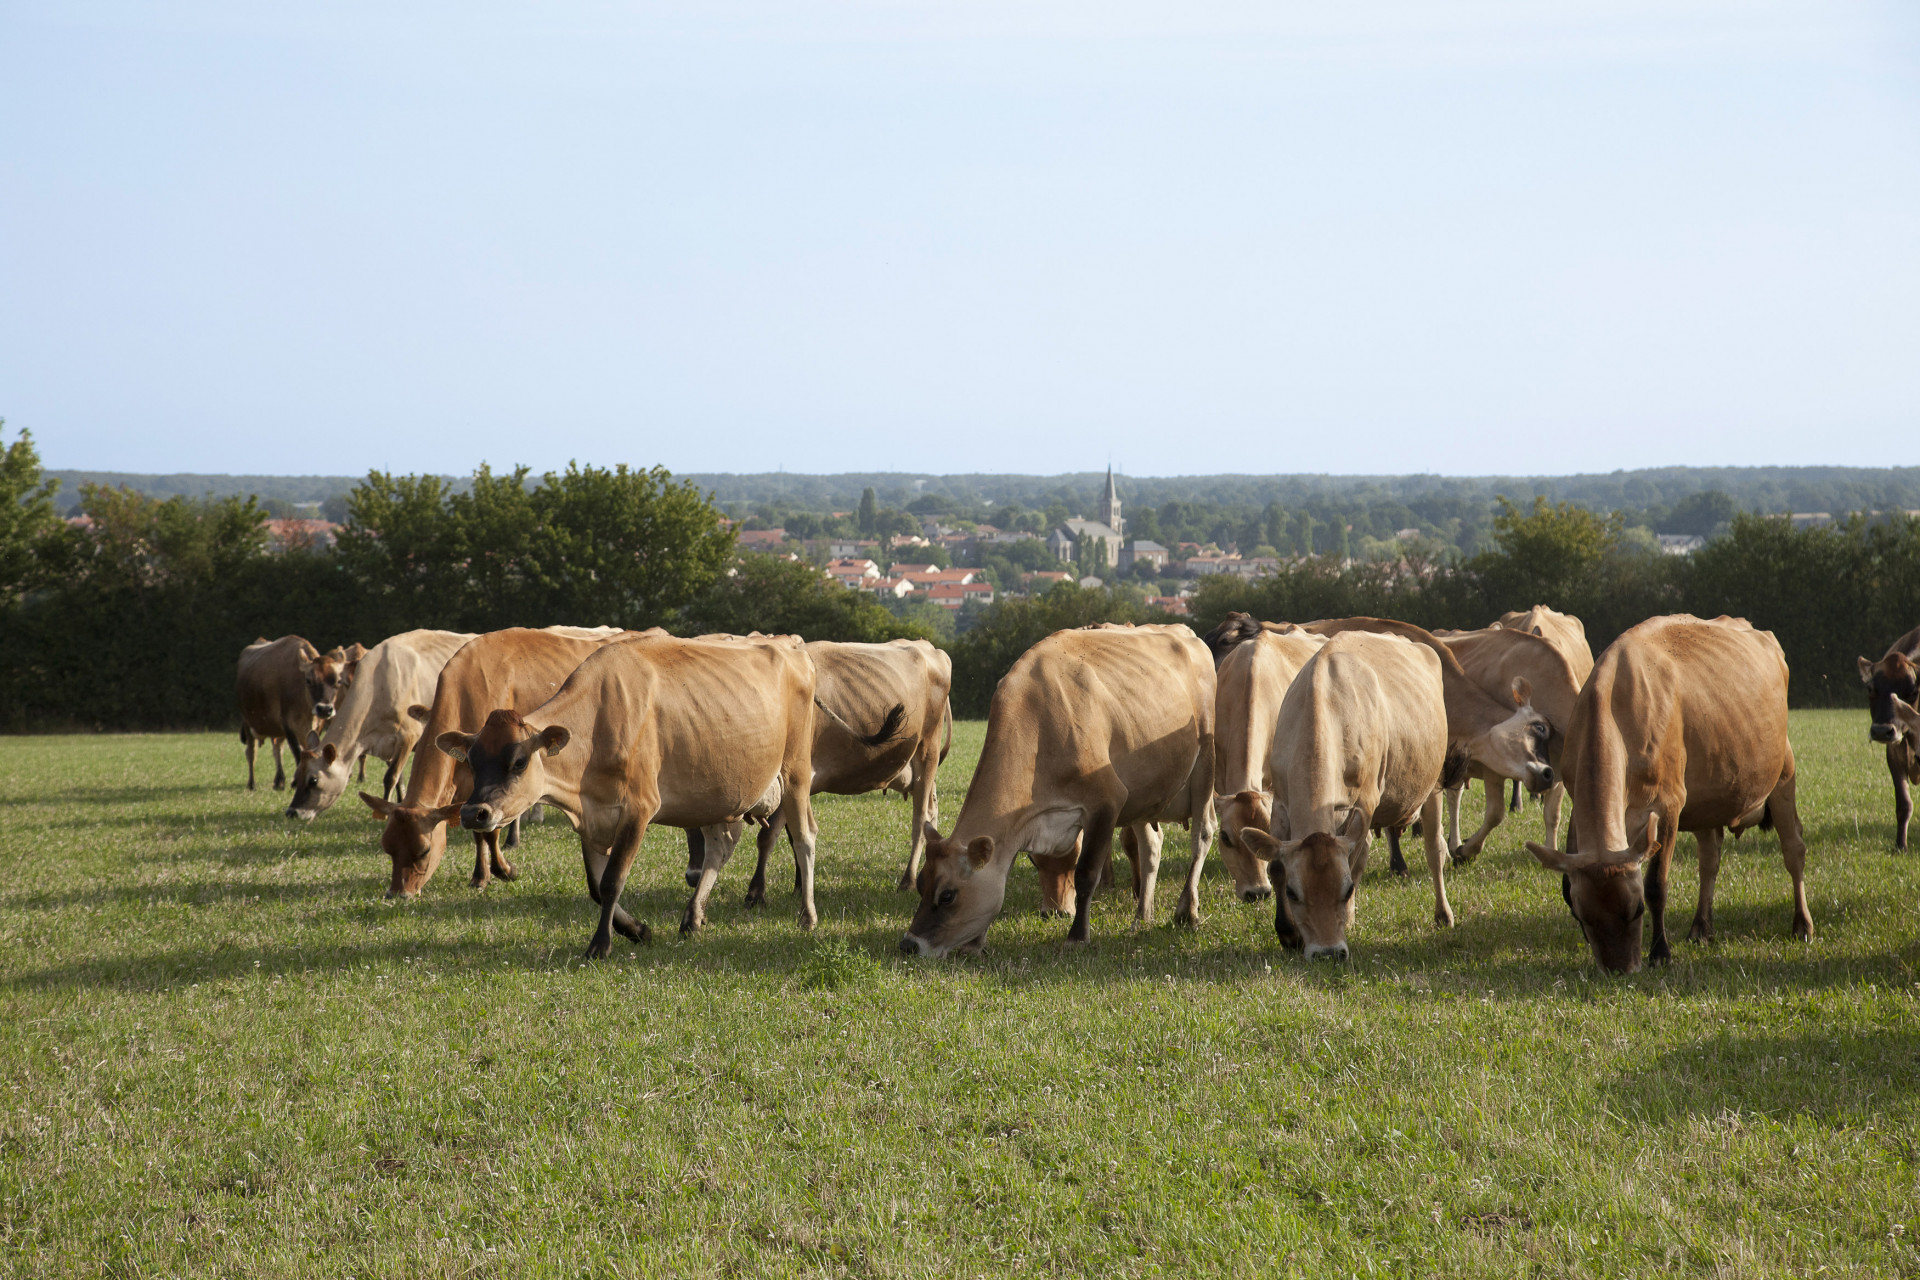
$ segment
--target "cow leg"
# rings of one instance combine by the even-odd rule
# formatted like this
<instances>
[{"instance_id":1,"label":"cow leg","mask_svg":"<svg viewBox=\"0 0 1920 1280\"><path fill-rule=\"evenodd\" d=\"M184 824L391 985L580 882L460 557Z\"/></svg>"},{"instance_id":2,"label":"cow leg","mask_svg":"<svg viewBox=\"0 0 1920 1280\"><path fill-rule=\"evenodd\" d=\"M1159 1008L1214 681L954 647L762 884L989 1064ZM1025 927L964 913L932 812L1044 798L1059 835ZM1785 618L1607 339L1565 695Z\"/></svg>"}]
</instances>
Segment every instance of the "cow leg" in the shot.
<instances>
[{"instance_id":1,"label":"cow leg","mask_svg":"<svg viewBox=\"0 0 1920 1280\"><path fill-rule=\"evenodd\" d=\"M1523 805L1523 800L1520 779L1512 779L1511 784L1511 802L1509 808L1511 812L1519 812Z\"/></svg>"},{"instance_id":2,"label":"cow leg","mask_svg":"<svg viewBox=\"0 0 1920 1280\"><path fill-rule=\"evenodd\" d=\"M1807 850L1797 809L1796 780L1792 773L1793 765L1789 748L1788 776L1767 799L1768 811L1780 840L1783 860L1792 882L1794 902L1792 928L1794 935L1803 940L1810 940L1814 933L1804 885L1804 867Z\"/></svg>"},{"instance_id":3,"label":"cow leg","mask_svg":"<svg viewBox=\"0 0 1920 1280\"><path fill-rule=\"evenodd\" d=\"M748 907L762 906L765 901L765 875L771 851L775 846L784 827L777 814L759 828L756 837L757 860L755 869L744 899L744 905Z\"/></svg>"},{"instance_id":4,"label":"cow leg","mask_svg":"<svg viewBox=\"0 0 1920 1280\"><path fill-rule=\"evenodd\" d=\"M1076 899L1074 919L1067 936L1068 943L1087 943L1090 937L1090 913L1093 895L1103 864L1110 861L1116 812L1113 808L1104 806L1091 814L1083 831L1082 853L1075 872Z\"/></svg>"},{"instance_id":5,"label":"cow leg","mask_svg":"<svg viewBox=\"0 0 1920 1280\"><path fill-rule=\"evenodd\" d=\"M684 910L680 928L682 934L693 933L706 925L706 906L717 878L729 859L745 826L737 819L724 824L714 825L703 829L704 854L700 879Z\"/></svg>"},{"instance_id":6,"label":"cow leg","mask_svg":"<svg viewBox=\"0 0 1920 1280\"><path fill-rule=\"evenodd\" d=\"M588 959L607 958L611 953L611 935L619 913L618 900L631 866L644 838L650 812L647 817L636 818L621 826L608 852L599 885L600 921L585 954ZM650 938L650 930L644 925L639 925L638 937L622 928L623 934L642 943Z\"/></svg>"},{"instance_id":7,"label":"cow leg","mask_svg":"<svg viewBox=\"0 0 1920 1280\"><path fill-rule=\"evenodd\" d=\"M596 905L601 903L601 884L609 863L608 853L593 847L582 837L582 852L589 897ZM636 943L650 942L650 927L633 919L625 910L615 905L612 919L613 928Z\"/></svg>"},{"instance_id":8,"label":"cow leg","mask_svg":"<svg viewBox=\"0 0 1920 1280\"><path fill-rule=\"evenodd\" d=\"M1462 782L1460 786L1446 789L1445 798L1445 814L1448 850L1457 849L1461 844L1460 815L1467 783ZM1391 869L1398 874L1405 874L1406 866L1400 855L1396 833L1389 829L1392 860Z\"/></svg>"},{"instance_id":9,"label":"cow leg","mask_svg":"<svg viewBox=\"0 0 1920 1280\"><path fill-rule=\"evenodd\" d=\"M1154 903L1164 838L1163 829L1158 822L1136 824L1125 829L1124 843L1133 868L1136 903L1136 919L1143 927L1153 924Z\"/></svg>"},{"instance_id":10,"label":"cow leg","mask_svg":"<svg viewBox=\"0 0 1920 1280\"><path fill-rule=\"evenodd\" d=\"M1482 824L1475 834L1464 843L1454 848L1452 857L1455 865L1465 865L1478 856L1491 832L1502 823L1506 817L1504 781L1496 776L1484 780L1485 804Z\"/></svg>"},{"instance_id":11,"label":"cow leg","mask_svg":"<svg viewBox=\"0 0 1920 1280\"><path fill-rule=\"evenodd\" d=\"M793 850L796 870L796 891L801 900L798 919L801 929L810 931L816 927L818 918L814 894L815 858L819 827L812 813L808 788L803 779L800 786L789 788L779 814Z\"/></svg>"},{"instance_id":12,"label":"cow leg","mask_svg":"<svg viewBox=\"0 0 1920 1280\"><path fill-rule=\"evenodd\" d=\"M1894 847L1896 852L1904 852L1907 848L1908 828L1913 809L1909 777L1902 755L1901 748L1905 743L1897 743L1887 747L1886 758L1894 789L1896 825Z\"/></svg>"},{"instance_id":13,"label":"cow leg","mask_svg":"<svg viewBox=\"0 0 1920 1280\"><path fill-rule=\"evenodd\" d=\"M382 782L382 798L391 801L394 797L398 787L399 774L404 753L396 755L393 760L388 763Z\"/></svg>"},{"instance_id":14,"label":"cow leg","mask_svg":"<svg viewBox=\"0 0 1920 1280\"><path fill-rule=\"evenodd\" d=\"M367 759L364 753L359 760L358 773L358 781L364 784L366 775Z\"/></svg>"},{"instance_id":15,"label":"cow leg","mask_svg":"<svg viewBox=\"0 0 1920 1280\"><path fill-rule=\"evenodd\" d=\"M277 737L271 740L275 766L275 775L272 788L277 791L286 788L286 778L283 755L283 740Z\"/></svg>"},{"instance_id":16,"label":"cow leg","mask_svg":"<svg viewBox=\"0 0 1920 1280\"><path fill-rule=\"evenodd\" d=\"M1388 827L1385 832L1388 842L1390 857L1389 869L1395 875L1403 877L1408 873L1408 865L1405 860L1401 846L1401 832L1399 828ZM1453 797L1456 803L1455 817L1457 822L1457 804L1458 796L1456 792Z\"/></svg>"},{"instance_id":17,"label":"cow leg","mask_svg":"<svg viewBox=\"0 0 1920 1280\"><path fill-rule=\"evenodd\" d=\"M1666 932L1665 914L1673 848L1679 832L1663 821L1659 832L1660 848L1646 863L1643 879L1643 889L1646 912L1652 923L1653 934L1648 959L1650 964L1664 964L1670 962L1671 952ZM1680 813L1680 806L1676 805L1673 812Z\"/></svg>"},{"instance_id":18,"label":"cow leg","mask_svg":"<svg viewBox=\"0 0 1920 1280\"><path fill-rule=\"evenodd\" d=\"M490 844L497 840L497 832L474 831L473 835L475 851L475 864L470 880L470 886L475 889L482 889L489 883L490 873Z\"/></svg>"},{"instance_id":19,"label":"cow leg","mask_svg":"<svg viewBox=\"0 0 1920 1280\"><path fill-rule=\"evenodd\" d=\"M248 773L247 790L252 791L256 790L255 764L258 747L258 739L249 728L242 728L242 739L245 751Z\"/></svg>"},{"instance_id":20,"label":"cow leg","mask_svg":"<svg viewBox=\"0 0 1920 1280\"><path fill-rule=\"evenodd\" d=\"M1717 827L1697 833L1699 883L1699 895L1696 913L1689 931L1689 942L1712 942L1714 934L1712 919L1714 890L1721 859L1724 830Z\"/></svg>"},{"instance_id":21,"label":"cow leg","mask_svg":"<svg viewBox=\"0 0 1920 1280\"><path fill-rule=\"evenodd\" d=\"M1437 791L1427 798L1421 809L1422 837L1428 866L1433 882L1435 902L1433 919L1436 926L1449 927L1454 923L1454 915L1446 894L1444 880L1444 867L1448 857L1440 831L1442 802ZM1498 799L1503 789L1496 781L1489 784Z\"/></svg>"},{"instance_id":22,"label":"cow leg","mask_svg":"<svg viewBox=\"0 0 1920 1280\"><path fill-rule=\"evenodd\" d=\"M1561 806L1566 793L1565 784L1556 782L1543 798L1542 803L1546 844L1549 849L1557 848L1558 826Z\"/></svg>"},{"instance_id":23,"label":"cow leg","mask_svg":"<svg viewBox=\"0 0 1920 1280\"><path fill-rule=\"evenodd\" d=\"M687 888L697 888L699 883L704 860L705 845L703 832L699 828L689 827L685 831L688 854L684 877Z\"/></svg>"},{"instance_id":24,"label":"cow leg","mask_svg":"<svg viewBox=\"0 0 1920 1280\"><path fill-rule=\"evenodd\" d=\"M517 879L517 869L505 859L501 852L504 843L496 838L489 847L489 858L493 876L504 882L511 882ZM508 847L518 843L517 838L521 819L516 819L509 829Z\"/></svg>"},{"instance_id":25,"label":"cow leg","mask_svg":"<svg viewBox=\"0 0 1920 1280\"><path fill-rule=\"evenodd\" d=\"M915 887L926 845L925 828L928 823L938 824L937 779L937 766L931 761L923 762L917 767L908 794L912 812L909 859L897 886L900 891L910 891Z\"/></svg>"}]
</instances>

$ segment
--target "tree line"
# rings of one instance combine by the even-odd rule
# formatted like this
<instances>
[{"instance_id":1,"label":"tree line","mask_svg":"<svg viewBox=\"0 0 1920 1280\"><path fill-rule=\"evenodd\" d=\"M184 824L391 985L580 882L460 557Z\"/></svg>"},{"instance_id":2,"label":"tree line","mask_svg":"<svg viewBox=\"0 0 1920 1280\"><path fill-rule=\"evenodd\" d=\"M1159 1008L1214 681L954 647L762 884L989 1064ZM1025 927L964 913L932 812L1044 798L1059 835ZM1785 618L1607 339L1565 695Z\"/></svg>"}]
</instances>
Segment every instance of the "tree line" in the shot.
<instances>
[{"instance_id":1,"label":"tree line","mask_svg":"<svg viewBox=\"0 0 1920 1280\"><path fill-rule=\"evenodd\" d=\"M480 632L515 625L660 625L680 634L761 630L856 642L935 634L930 627L824 578L812 564L739 552L710 495L661 469L575 467L543 475L481 468L458 490L440 477L371 474L351 492L337 547L273 546L263 506L254 498L150 498L123 488L83 485L77 523L64 520L28 435L0 449L0 730L221 728L236 723L232 675L239 650L256 637L300 633L324 648L424 627ZM1735 512L1722 533L1690 556L1663 556L1632 537L1623 517L1538 498L1525 507L1498 498L1490 507L1487 548L1471 556L1445 550L1352 564L1331 553L1304 558L1263 579L1206 579L1193 601L1192 625L1205 630L1235 610L1287 621L1372 613L1439 628L1479 628L1506 611L1543 603L1582 617L1596 653L1623 629L1655 613L1736 614L1777 633L1791 663L1796 706L1849 705L1858 698L1854 656L1876 656L1920 619L1920 522L1901 516L1796 530L1788 521ZM1102 621L1167 621L1136 591L1061 584L1042 596L997 602L952 641L955 713L982 717L999 679L1026 648L1055 629Z\"/></svg>"}]
</instances>

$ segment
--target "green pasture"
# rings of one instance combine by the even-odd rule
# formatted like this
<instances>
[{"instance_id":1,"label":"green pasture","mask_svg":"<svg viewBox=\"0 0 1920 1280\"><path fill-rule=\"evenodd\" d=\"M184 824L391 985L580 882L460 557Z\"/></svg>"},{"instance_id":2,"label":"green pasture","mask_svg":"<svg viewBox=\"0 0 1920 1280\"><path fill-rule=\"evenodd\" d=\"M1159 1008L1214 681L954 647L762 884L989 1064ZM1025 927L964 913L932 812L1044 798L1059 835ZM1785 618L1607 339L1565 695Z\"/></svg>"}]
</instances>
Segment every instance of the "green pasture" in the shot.
<instances>
[{"instance_id":1,"label":"green pasture","mask_svg":"<svg viewBox=\"0 0 1920 1280\"><path fill-rule=\"evenodd\" d=\"M351 799L304 828L280 817L285 793L245 793L241 745L230 735L0 739L0 1267L4 1275L691 1275L1920 1276L1920 855L1892 855L1890 789L1861 712L1795 712L1816 940L1790 939L1788 886L1771 833L1729 846L1712 947L1684 942L1696 885L1689 837L1675 862L1672 967L1618 979L1596 972L1550 878L1519 847L1541 824L1531 805L1449 879L1458 927L1436 932L1424 866L1396 882L1378 851L1360 895L1352 964L1309 966L1274 946L1269 906L1242 906L1210 870L1200 929L1134 929L1125 891L1099 900L1090 948L1068 950L1023 861L984 957L907 961L894 952L911 900L895 889L908 810L899 798L822 798L819 934L798 932L783 850L767 908L743 909L743 861L724 874L706 933L681 941L680 833L651 835L625 899L657 939L593 966L577 959L594 927L575 844L558 820L531 830L517 883L470 891L464 836L419 903L391 906L370 816ZM981 742L981 725L961 725L942 779L950 821ZM1188 850L1170 835L1159 908L1170 916Z\"/></svg>"}]
</instances>

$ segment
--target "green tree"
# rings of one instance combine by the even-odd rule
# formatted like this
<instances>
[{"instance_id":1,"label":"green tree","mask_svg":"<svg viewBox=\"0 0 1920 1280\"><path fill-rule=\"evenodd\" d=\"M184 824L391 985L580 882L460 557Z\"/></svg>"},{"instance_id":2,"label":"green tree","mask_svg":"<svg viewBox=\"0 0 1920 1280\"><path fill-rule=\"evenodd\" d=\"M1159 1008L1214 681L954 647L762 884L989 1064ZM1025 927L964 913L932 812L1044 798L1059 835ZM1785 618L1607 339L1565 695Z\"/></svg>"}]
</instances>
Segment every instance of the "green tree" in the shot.
<instances>
[{"instance_id":1,"label":"green tree","mask_svg":"<svg viewBox=\"0 0 1920 1280\"><path fill-rule=\"evenodd\" d=\"M467 591L465 564L469 555L463 531L448 509L451 486L439 476L402 475L374 471L347 496L347 521L338 536L336 552L344 569L387 616L413 627L464 629Z\"/></svg>"},{"instance_id":2,"label":"green tree","mask_svg":"<svg viewBox=\"0 0 1920 1280\"><path fill-rule=\"evenodd\" d=\"M799 634L810 640L869 642L926 635L925 627L895 616L870 593L853 591L826 577L810 564L757 555L742 557L733 576L719 578L684 608L673 629L684 634L724 633L743 634L756 630L772 634Z\"/></svg>"},{"instance_id":3,"label":"green tree","mask_svg":"<svg viewBox=\"0 0 1920 1280\"><path fill-rule=\"evenodd\" d=\"M46 479L30 433L23 430L12 443L0 450L0 608L12 602L24 592L46 584L54 579L65 540L65 527L53 505L60 482ZM4 419L0 419L0 432L4 431Z\"/></svg>"},{"instance_id":4,"label":"green tree","mask_svg":"<svg viewBox=\"0 0 1920 1280\"><path fill-rule=\"evenodd\" d=\"M195 500L179 496L159 501L127 488L83 485L81 506L91 523L75 552L76 573L106 585L146 588L216 582L235 575L246 562L260 558L267 548L266 513L254 497Z\"/></svg>"},{"instance_id":5,"label":"green tree","mask_svg":"<svg viewBox=\"0 0 1920 1280\"><path fill-rule=\"evenodd\" d=\"M876 532L876 523L878 512L878 505L875 490L869 486L864 489L858 508L858 527L861 534L871 536Z\"/></svg>"},{"instance_id":6,"label":"green tree","mask_svg":"<svg viewBox=\"0 0 1920 1280\"><path fill-rule=\"evenodd\" d=\"M1586 594L1581 590L1620 540L1624 521L1617 511L1607 518L1568 502L1550 505L1544 496L1535 496L1531 509L1524 510L1502 495L1492 522L1495 549L1474 558L1469 567L1484 580L1496 599L1550 604L1566 610Z\"/></svg>"}]
</instances>

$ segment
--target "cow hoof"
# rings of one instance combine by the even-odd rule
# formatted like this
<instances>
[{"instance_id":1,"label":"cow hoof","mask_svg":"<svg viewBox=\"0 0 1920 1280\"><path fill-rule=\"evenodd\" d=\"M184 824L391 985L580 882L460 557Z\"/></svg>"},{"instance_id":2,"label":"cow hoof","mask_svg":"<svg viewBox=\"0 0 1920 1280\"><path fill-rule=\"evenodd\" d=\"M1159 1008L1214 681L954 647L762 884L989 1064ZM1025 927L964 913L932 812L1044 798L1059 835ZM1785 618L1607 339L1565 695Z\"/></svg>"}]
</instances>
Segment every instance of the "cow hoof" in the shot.
<instances>
[{"instance_id":1,"label":"cow hoof","mask_svg":"<svg viewBox=\"0 0 1920 1280\"><path fill-rule=\"evenodd\" d=\"M1796 918L1793 922L1792 929L1794 936L1802 941L1811 941L1813 934L1813 929L1810 919Z\"/></svg>"},{"instance_id":2,"label":"cow hoof","mask_svg":"<svg viewBox=\"0 0 1920 1280\"><path fill-rule=\"evenodd\" d=\"M1654 947L1648 957L1648 964L1653 965L1667 965L1671 963L1671 952L1669 947L1662 942Z\"/></svg>"},{"instance_id":3,"label":"cow hoof","mask_svg":"<svg viewBox=\"0 0 1920 1280\"><path fill-rule=\"evenodd\" d=\"M705 920L703 914L696 914L695 905L690 902L683 914L679 929L682 935L694 933L704 926Z\"/></svg>"},{"instance_id":4,"label":"cow hoof","mask_svg":"<svg viewBox=\"0 0 1920 1280\"><path fill-rule=\"evenodd\" d=\"M499 865L493 869L493 877L506 883L518 880L518 869L510 865Z\"/></svg>"},{"instance_id":5,"label":"cow hoof","mask_svg":"<svg viewBox=\"0 0 1920 1280\"><path fill-rule=\"evenodd\" d=\"M765 898L764 889L754 888L749 888L743 899L743 905L748 908L757 908L765 905Z\"/></svg>"},{"instance_id":6,"label":"cow hoof","mask_svg":"<svg viewBox=\"0 0 1920 1280\"><path fill-rule=\"evenodd\" d=\"M1451 863L1456 866L1466 866L1473 862L1480 853L1480 847L1464 845L1450 853Z\"/></svg>"},{"instance_id":7,"label":"cow hoof","mask_svg":"<svg viewBox=\"0 0 1920 1280\"><path fill-rule=\"evenodd\" d=\"M910 892L915 890L916 886L915 878L910 873L903 873L896 884L896 890L900 892Z\"/></svg>"},{"instance_id":8,"label":"cow hoof","mask_svg":"<svg viewBox=\"0 0 1920 1280\"><path fill-rule=\"evenodd\" d=\"M1196 927L1202 922L1198 911L1190 907L1176 909L1172 919L1174 925L1182 927Z\"/></svg>"},{"instance_id":9,"label":"cow hoof","mask_svg":"<svg viewBox=\"0 0 1920 1280\"><path fill-rule=\"evenodd\" d=\"M651 930L649 925L640 922L615 920L614 928L631 941L638 944L649 944L651 940Z\"/></svg>"},{"instance_id":10,"label":"cow hoof","mask_svg":"<svg viewBox=\"0 0 1920 1280\"><path fill-rule=\"evenodd\" d=\"M1449 911L1436 911L1433 918L1435 926L1439 928L1451 928L1455 922L1453 914Z\"/></svg>"},{"instance_id":11,"label":"cow hoof","mask_svg":"<svg viewBox=\"0 0 1920 1280\"><path fill-rule=\"evenodd\" d=\"M589 945L584 954L584 959L595 960L608 958L611 953L611 938L604 939L596 937Z\"/></svg>"},{"instance_id":12,"label":"cow hoof","mask_svg":"<svg viewBox=\"0 0 1920 1280\"><path fill-rule=\"evenodd\" d=\"M469 880L470 888L477 890L484 889L489 882L489 877L478 875L472 875Z\"/></svg>"},{"instance_id":13,"label":"cow hoof","mask_svg":"<svg viewBox=\"0 0 1920 1280\"><path fill-rule=\"evenodd\" d=\"M1689 929L1688 941L1694 943L1712 943L1714 939L1713 931L1709 925L1696 920Z\"/></svg>"},{"instance_id":14,"label":"cow hoof","mask_svg":"<svg viewBox=\"0 0 1920 1280\"><path fill-rule=\"evenodd\" d=\"M801 911L797 918L800 929L804 931L813 931L817 926L817 913Z\"/></svg>"},{"instance_id":15,"label":"cow hoof","mask_svg":"<svg viewBox=\"0 0 1920 1280\"><path fill-rule=\"evenodd\" d=\"M697 889L699 884L702 872L698 869L688 868L684 874L686 886L691 889Z\"/></svg>"}]
</instances>

